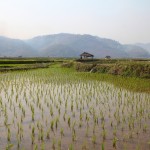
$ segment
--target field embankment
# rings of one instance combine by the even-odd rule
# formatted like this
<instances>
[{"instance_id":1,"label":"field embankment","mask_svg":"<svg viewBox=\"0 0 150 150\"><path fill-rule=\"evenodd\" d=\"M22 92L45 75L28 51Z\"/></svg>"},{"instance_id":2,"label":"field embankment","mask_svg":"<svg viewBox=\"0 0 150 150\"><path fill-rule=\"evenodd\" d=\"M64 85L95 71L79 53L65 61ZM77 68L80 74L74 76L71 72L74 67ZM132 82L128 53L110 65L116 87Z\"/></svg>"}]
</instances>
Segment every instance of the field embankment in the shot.
<instances>
[{"instance_id":1,"label":"field embankment","mask_svg":"<svg viewBox=\"0 0 150 150\"><path fill-rule=\"evenodd\" d=\"M83 61L79 62L79 61L75 63L75 68L77 71L86 72L94 72L110 74L114 75L118 75L126 77L131 77L146 78L150 79L150 61L140 61L122 60L123 61L119 60L102 60L100 61Z\"/></svg>"},{"instance_id":2,"label":"field embankment","mask_svg":"<svg viewBox=\"0 0 150 150\"><path fill-rule=\"evenodd\" d=\"M71 61L72 62L66 62L61 65L62 67L69 68L74 68L77 72L76 76L82 77L81 74L84 74L84 78L82 78L83 80L86 78L95 80L99 80L103 81L108 82L120 88L121 87L127 89L131 91L142 92L150 92L150 65L148 61L141 61L117 60L93 60L95 61L87 60L89 61L85 61L79 62L80 61L75 62Z\"/></svg>"},{"instance_id":3,"label":"field embankment","mask_svg":"<svg viewBox=\"0 0 150 150\"><path fill-rule=\"evenodd\" d=\"M28 70L33 69L44 68L48 68L50 64L54 62L53 60L35 59L37 58L31 59L32 58L28 59L30 58L26 59L28 58L22 58L18 59L20 58L15 59L11 58L12 59L0 59L0 72L14 71L21 70Z\"/></svg>"}]
</instances>

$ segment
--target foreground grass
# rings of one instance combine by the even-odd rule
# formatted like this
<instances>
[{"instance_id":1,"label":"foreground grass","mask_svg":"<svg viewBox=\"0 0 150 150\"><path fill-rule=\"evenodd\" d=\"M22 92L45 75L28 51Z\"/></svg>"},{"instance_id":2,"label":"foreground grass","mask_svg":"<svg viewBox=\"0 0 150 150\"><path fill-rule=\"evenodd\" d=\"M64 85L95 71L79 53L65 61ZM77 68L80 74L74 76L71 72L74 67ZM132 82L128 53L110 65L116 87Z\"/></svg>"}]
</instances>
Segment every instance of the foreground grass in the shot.
<instances>
[{"instance_id":1,"label":"foreground grass","mask_svg":"<svg viewBox=\"0 0 150 150\"><path fill-rule=\"evenodd\" d=\"M106 149L129 149L127 150L136 149L140 144L142 149L149 149L149 144L148 146L150 131L150 103L149 94L145 93L131 92L140 86L140 92L144 84L143 91L146 91L145 88L150 87L146 83L150 80L144 80L133 78L123 78L118 76L114 76L106 74L79 72L72 68L61 68L59 63L51 66L49 68L24 71L17 71L5 73L0 75L0 125L1 132L0 137L0 149L10 149L12 145L14 149L25 149L29 150L42 149L65 149L86 149L87 146L90 149L99 149L101 146ZM129 90L123 90L122 87L129 89L129 85L134 86ZM112 83L114 84L108 84L105 82ZM126 84L126 82L130 82L130 84Z\"/></svg>"}]
</instances>

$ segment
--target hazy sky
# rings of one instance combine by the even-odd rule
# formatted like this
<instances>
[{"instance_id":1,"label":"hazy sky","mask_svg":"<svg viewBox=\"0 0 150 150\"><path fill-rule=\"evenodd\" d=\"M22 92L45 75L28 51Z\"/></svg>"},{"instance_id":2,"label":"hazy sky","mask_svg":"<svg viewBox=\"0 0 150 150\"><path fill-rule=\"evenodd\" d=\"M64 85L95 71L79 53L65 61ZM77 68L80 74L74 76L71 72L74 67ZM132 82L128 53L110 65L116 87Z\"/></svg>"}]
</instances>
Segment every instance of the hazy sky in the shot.
<instances>
[{"instance_id":1,"label":"hazy sky","mask_svg":"<svg viewBox=\"0 0 150 150\"><path fill-rule=\"evenodd\" d=\"M0 0L0 34L8 37L24 39L31 38L38 35L61 33L89 34L96 35L101 37L110 38L121 42L122 43L148 42L150 42L150 0Z\"/></svg>"}]
</instances>

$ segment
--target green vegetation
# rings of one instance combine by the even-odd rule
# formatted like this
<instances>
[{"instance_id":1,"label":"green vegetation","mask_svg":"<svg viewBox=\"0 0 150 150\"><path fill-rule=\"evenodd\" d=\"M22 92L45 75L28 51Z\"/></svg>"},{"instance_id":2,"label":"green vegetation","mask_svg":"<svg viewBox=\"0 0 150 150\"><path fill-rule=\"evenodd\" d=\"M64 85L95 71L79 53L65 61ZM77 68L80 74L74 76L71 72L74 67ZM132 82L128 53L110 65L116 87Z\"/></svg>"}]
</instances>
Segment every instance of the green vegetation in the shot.
<instances>
[{"instance_id":1,"label":"green vegetation","mask_svg":"<svg viewBox=\"0 0 150 150\"><path fill-rule=\"evenodd\" d=\"M133 78L129 77L116 76L109 74L105 74L93 73L95 74L91 73L87 73L87 72L85 73L82 72L75 74L80 77L78 78L84 78L83 81L86 77L86 79L94 80L98 80L107 82L112 84L120 88L123 88L131 91L144 92L148 92L149 94L150 90L150 79L143 79L137 78L131 77ZM84 77L82 76L80 75L84 75Z\"/></svg>"},{"instance_id":2,"label":"green vegetation","mask_svg":"<svg viewBox=\"0 0 150 150\"><path fill-rule=\"evenodd\" d=\"M82 60L81 59L82 63L80 62L68 61L62 64L61 67L66 68L73 68L70 70L74 71L75 70L79 72L75 74L80 78L84 79L97 80L104 81L115 85L116 86L120 88L124 88L132 91L143 92L150 92L150 64L148 60L143 61L139 61L133 60L129 62L129 60L107 60L103 59L101 60L85 60L87 61ZM114 73L116 69L117 71L118 72ZM126 68L126 70L124 69L122 68ZM107 65L106 63L107 61Z\"/></svg>"},{"instance_id":3,"label":"green vegetation","mask_svg":"<svg viewBox=\"0 0 150 150\"><path fill-rule=\"evenodd\" d=\"M9 65L5 66L5 65L0 66L0 72L14 71L23 70L37 69L40 68L48 68L50 64L38 63L40 64L35 64L21 65L23 64L15 65L11 65L7 66Z\"/></svg>"},{"instance_id":4,"label":"green vegetation","mask_svg":"<svg viewBox=\"0 0 150 150\"><path fill-rule=\"evenodd\" d=\"M74 67L75 62L71 60L63 60L63 63L54 62L52 66L50 63L48 68L29 70L16 71L0 74L0 132L0 149L58 149L114 149L112 148L121 149L125 145L127 149L136 149L139 144L141 149L149 149L150 113L150 84L149 79L131 78L102 73L77 72Z\"/></svg>"},{"instance_id":5,"label":"green vegetation","mask_svg":"<svg viewBox=\"0 0 150 150\"><path fill-rule=\"evenodd\" d=\"M137 60L138 61L132 60L117 60L113 59L115 60L108 60L90 61L82 61L75 64L75 67L77 71L86 72L92 72L105 73L109 74L118 75L126 77L132 77L145 78L149 78L150 80L150 61L146 60L145 61L141 61Z\"/></svg>"},{"instance_id":6,"label":"green vegetation","mask_svg":"<svg viewBox=\"0 0 150 150\"><path fill-rule=\"evenodd\" d=\"M46 60L39 58L40 59L34 58L15 58L7 59L9 58L5 59L4 58L2 59L1 57L0 62L0 72L14 71L21 70L37 69L38 68L48 68L50 64L54 62L53 60L49 60L45 59Z\"/></svg>"}]
</instances>

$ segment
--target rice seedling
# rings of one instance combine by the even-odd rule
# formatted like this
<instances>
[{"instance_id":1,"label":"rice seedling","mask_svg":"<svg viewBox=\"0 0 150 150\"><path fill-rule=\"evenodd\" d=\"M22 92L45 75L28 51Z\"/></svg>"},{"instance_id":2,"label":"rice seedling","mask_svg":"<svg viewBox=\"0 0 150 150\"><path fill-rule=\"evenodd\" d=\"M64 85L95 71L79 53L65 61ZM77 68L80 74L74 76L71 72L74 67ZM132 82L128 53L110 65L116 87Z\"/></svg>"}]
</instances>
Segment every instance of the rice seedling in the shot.
<instances>
[{"instance_id":1,"label":"rice seedling","mask_svg":"<svg viewBox=\"0 0 150 150\"><path fill-rule=\"evenodd\" d=\"M34 150L38 150L38 146L35 144L33 148Z\"/></svg>"},{"instance_id":2,"label":"rice seedling","mask_svg":"<svg viewBox=\"0 0 150 150\"><path fill-rule=\"evenodd\" d=\"M41 145L41 150L45 150L45 143L43 141Z\"/></svg>"},{"instance_id":3,"label":"rice seedling","mask_svg":"<svg viewBox=\"0 0 150 150\"><path fill-rule=\"evenodd\" d=\"M70 150L74 150L73 145L74 144L70 144L69 149Z\"/></svg>"},{"instance_id":4,"label":"rice seedling","mask_svg":"<svg viewBox=\"0 0 150 150\"><path fill-rule=\"evenodd\" d=\"M69 116L68 119L68 126L70 127L71 120Z\"/></svg>"},{"instance_id":5,"label":"rice seedling","mask_svg":"<svg viewBox=\"0 0 150 150\"><path fill-rule=\"evenodd\" d=\"M93 135L92 138L92 143L95 144L96 144L96 135Z\"/></svg>"},{"instance_id":6,"label":"rice seedling","mask_svg":"<svg viewBox=\"0 0 150 150\"><path fill-rule=\"evenodd\" d=\"M61 137L64 136L64 129L62 127L60 131Z\"/></svg>"},{"instance_id":7,"label":"rice seedling","mask_svg":"<svg viewBox=\"0 0 150 150\"><path fill-rule=\"evenodd\" d=\"M102 137L104 141L106 138L106 130L103 130L102 133Z\"/></svg>"},{"instance_id":8,"label":"rice seedling","mask_svg":"<svg viewBox=\"0 0 150 150\"><path fill-rule=\"evenodd\" d=\"M113 139L113 147L116 148L118 139L115 137Z\"/></svg>"},{"instance_id":9,"label":"rice seedling","mask_svg":"<svg viewBox=\"0 0 150 150\"><path fill-rule=\"evenodd\" d=\"M52 149L55 149L56 140L53 138L52 145Z\"/></svg>"},{"instance_id":10,"label":"rice seedling","mask_svg":"<svg viewBox=\"0 0 150 150\"><path fill-rule=\"evenodd\" d=\"M102 143L101 149L104 150L104 143Z\"/></svg>"},{"instance_id":11,"label":"rice seedling","mask_svg":"<svg viewBox=\"0 0 150 150\"><path fill-rule=\"evenodd\" d=\"M7 139L10 143L11 134L10 129L8 126L7 138Z\"/></svg>"},{"instance_id":12,"label":"rice seedling","mask_svg":"<svg viewBox=\"0 0 150 150\"><path fill-rule=\"evenodd\" d=\"M12 149L14 145L13 144L9 144L6 146L6 150L11 150Z\"/></svg>"},{"instance_id":13,"label":"rice seedling","mask_svg":"<svg viewBox=\"0 0 150 150\"><path fill-rule=\"evenodd\" d=\"M49 139L50 139L50 128L49 128L46 133L46 138Z\"/></svg>"},{"instance_id":14,"label":"rice seedling","mask_svg":"<svg viewBox=\"0 0 150 150\"><path fill-rule=\"evenodd\" d=\"M73 132L72 135L72 141L74 142L76 139L76 132Z\"/></svg>"}]
</instances>

